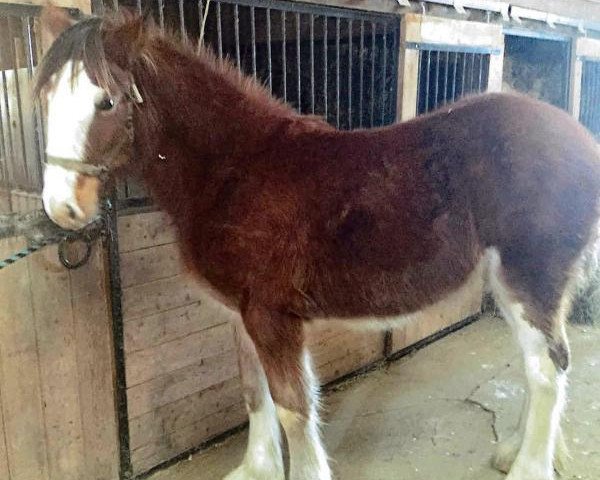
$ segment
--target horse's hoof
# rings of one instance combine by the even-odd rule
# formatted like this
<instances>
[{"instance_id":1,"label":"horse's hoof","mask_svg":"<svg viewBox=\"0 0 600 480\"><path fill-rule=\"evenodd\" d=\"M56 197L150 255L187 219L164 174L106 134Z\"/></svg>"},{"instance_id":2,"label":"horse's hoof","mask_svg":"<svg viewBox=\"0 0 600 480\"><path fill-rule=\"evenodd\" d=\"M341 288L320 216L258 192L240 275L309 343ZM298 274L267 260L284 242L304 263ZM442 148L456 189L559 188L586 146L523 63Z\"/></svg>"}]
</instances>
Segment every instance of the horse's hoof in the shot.
<instances>
[{"instance_id":1,"label":"horse's hoof","mask_svg":"<svg viewBox=\"0 0 600 480\"><path fill-rule=\"evenodd\" d=\"M521 444L520 439L517 435L513 435L499 444L496 452L492 460L492 466L501 472L507 474L510 470L519 452L520 446Z\"/></svg>"},{"instance_id":2,"label":"horse's hoof","mask_svg":"<svg viewBox=\"0 0 600 480\"><path fill-rule=\"evenodd\" d=\"M537 465L529 459L525 459L523 456L518 456L508 474L505 480L555 480L554 469L545 467L541 465Z\"/></svg>"},{"instance_id":3,"label":"horse's hoof","mask_svg":"<svg viewBox=\"0 0 600 480\"><path fill-rule=\"evenodd\" d=\"M285 476L283 472L271 471L266 471L258 472L253 469L248 468L246 464L242 464L237 468L227 475L223 480L285 480Z\"/></svg>"}]
</instances>

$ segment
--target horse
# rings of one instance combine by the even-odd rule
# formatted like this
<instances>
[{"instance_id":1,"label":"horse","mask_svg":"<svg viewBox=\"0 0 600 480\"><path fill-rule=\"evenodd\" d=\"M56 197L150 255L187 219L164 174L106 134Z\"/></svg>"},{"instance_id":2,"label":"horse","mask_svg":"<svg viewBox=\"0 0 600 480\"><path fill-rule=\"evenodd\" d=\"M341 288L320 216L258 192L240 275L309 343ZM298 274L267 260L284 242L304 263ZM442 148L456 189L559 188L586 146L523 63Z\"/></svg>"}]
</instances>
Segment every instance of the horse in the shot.
<instances>
[{"instance_id":1,"label":"horse","mask_svg":"<svg viewBox=\"0 0 600 480\"><path fill-rule=\"evenodd\" d=\"M442 301L465 285L469 277L481 272L521 348L528 382L528 397L516 434L501 443L493 463L512 480L553 480L555 464L567 453L559 420L565 404L570 353L564 324L582 258L596 237L599 213L600 165L595 139L564 111L521 95L491 94L471 97L412 120L381 128L338 131L315 116L304 116L269 95L264 87L202 47L199 52L131 14L75 20L52 10L43 22L55 40L38 66L35 91L47 104L47 163L44 174L43 203L49 217L64 228L79 229L99 215L103 191L112 179L131 174L143 180L156 204L168 213L174 223L185 263L207 290L240 314L234 328L244 400L249 414L249 440L242 464L225 478L229 480L285 479L282 442L285 433L290 457L288 477L293 480L329 480L332 474L320 435L317 382L304 343L304 323L338 321L351 325L387 326L412 319L415 313Z\"/></svg>"}]
</instances>

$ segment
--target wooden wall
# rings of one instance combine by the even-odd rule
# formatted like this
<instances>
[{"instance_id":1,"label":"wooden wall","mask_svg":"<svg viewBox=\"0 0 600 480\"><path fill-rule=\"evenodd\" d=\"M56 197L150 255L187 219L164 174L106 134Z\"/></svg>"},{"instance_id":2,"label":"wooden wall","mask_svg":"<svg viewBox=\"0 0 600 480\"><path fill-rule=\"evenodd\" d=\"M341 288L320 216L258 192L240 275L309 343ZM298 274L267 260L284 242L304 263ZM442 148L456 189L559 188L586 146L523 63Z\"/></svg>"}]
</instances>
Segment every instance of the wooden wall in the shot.
<instances>
[{"instance_id":1,"label":"wooden wall","mask_svg":"<svg viewBox=\"0 0 600 480\"><path fill-rule=\"evenodd\" d=\"M1 271L0 280L0 478L10 480L116 480L118 476L118 444L114 399L112 333L108 313L103 252L96 244L90 262L79 270L68 271L58 263L56 247L47 248ZM23 238L0 239L0 258L26 245ZM39 208L39 200L33 197L20 196L14 210L26 211Z\"/></svg>"},{"instance_id":2,"label":"wooden wall","mask_svg":"<svg viewBox=\"0 0 600 480\"><path fill-rule=\"evenodd\" d=\"M160 211L122 216L119 220L119 232L125 342L127 390L133 468L135 473L141 473L246 421L246 414L242 399L230 321L236 314L214 301L199 288L193 278L184 272L175 241L175 236L165 216ZM309 343L320 378L328 382L383 357L383 334L340 330L332 328L316 327L308 330Z\"/></svg>"}]
</instances>

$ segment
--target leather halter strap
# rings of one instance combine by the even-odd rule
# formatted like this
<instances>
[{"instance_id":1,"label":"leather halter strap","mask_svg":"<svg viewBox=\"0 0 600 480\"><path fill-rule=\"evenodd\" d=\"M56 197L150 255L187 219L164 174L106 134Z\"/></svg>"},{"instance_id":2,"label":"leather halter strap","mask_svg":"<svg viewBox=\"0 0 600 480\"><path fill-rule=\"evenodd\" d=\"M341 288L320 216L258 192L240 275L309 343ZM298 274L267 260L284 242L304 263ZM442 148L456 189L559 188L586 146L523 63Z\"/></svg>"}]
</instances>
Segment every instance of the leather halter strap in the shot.
<instances>
[{"instance_id":1,"label":"leather halter strap","mask_svg":"<svg viewBox=\"0 0 600 480\"><path fill-rule=\"evenodd\" d=\"M70 170L89 176L100 177L108 173L108 166L91 164L78 160L54 156L48 155L45 163L48 165L58 166Z\"/></svg>"}]
</instances>

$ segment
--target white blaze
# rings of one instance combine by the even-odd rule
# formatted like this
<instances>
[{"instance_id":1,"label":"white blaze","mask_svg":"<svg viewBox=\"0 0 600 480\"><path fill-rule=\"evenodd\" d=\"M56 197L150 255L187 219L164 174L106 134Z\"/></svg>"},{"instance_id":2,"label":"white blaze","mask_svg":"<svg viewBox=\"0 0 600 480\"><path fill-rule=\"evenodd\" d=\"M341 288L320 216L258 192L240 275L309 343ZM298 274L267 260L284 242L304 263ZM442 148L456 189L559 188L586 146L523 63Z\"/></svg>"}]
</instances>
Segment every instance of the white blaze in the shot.
<instances>
[{"instance_id":1,"label":"white blaze","mask_svg":"<svg viewBox=\"0 0 600 480\"><path fill-rule=\"evenodd\" d=\"M82 160L89 128L95 113L95 101L104 94L103 90L92 83L80 61L75 66L76 75L71 83L73 63L69 61L58 75L54 89L48 94L48 134L46 151L48 155L76 160Z\"/></svg>"},{"instance_id":2,"label":"white blaze","mask_svg":"<svg viewBox=\"0 0 600 480\"><path fill-rule=\"evenodd\" d=\"M72 77L73 62L69 61L57 75L54 87L49 93L47 107L48 113L46 153L50 156L79 161L83 160L88 133L95 114L95 105L98 98L105 94L103 90L92 83L80 61L75 66L76 75ZM80 228L93 219L88 217L77 201L76 189L80 173L55 165L47 165L44 174L44 186L42 196L44 207L50 218L64 228L76 229Z\"/></svg>"}]
</instances>

